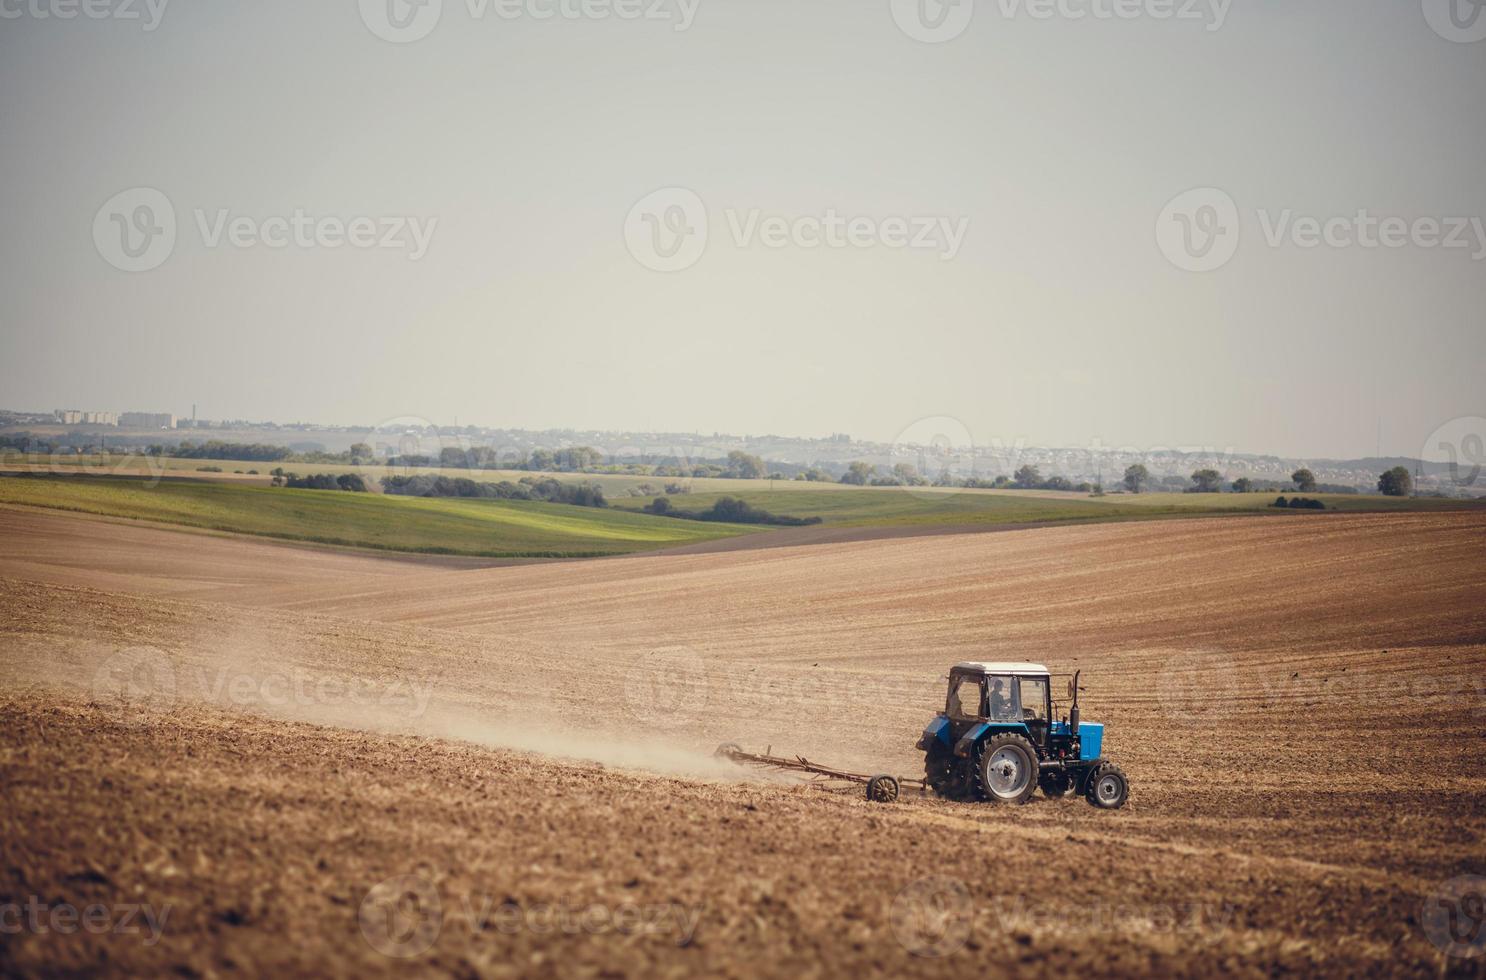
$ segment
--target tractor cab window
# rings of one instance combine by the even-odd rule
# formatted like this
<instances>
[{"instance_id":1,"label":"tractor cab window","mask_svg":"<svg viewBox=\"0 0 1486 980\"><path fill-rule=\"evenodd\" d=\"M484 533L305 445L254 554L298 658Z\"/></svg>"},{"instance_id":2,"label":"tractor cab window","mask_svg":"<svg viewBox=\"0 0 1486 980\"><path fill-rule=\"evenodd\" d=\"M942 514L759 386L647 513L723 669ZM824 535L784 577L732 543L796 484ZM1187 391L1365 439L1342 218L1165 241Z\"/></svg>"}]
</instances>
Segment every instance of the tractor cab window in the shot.
<instances>
[{"instance_id":1,"label":"tractor cab window","mask_svg":"<svg viewBox=\"0 0 1486 980\"><path fill-rule=\"evenodd\" d=\"M1015 679L1009 676L990 676L989 681L989 718L993 721L1020 721L1020 712L1017 702Z\"/></svg>"},{"instance_id":2,"label":"tractor cab window","mask_svg":"<svg viewBox=\"0 0 1486 980\"><path fill-rule=\"evenodd\" d=\"M976 720L982 716L982 690L981 681L978 676L961 674L951 676L947 708L947 713L952 719L961 721Z\"/></svg>"},{"instance_id":3,"label":"tractor cab window","mask_svg":"<svg viewBox=\"0 0 1486 980\"><path fill-rule=\"evenodd\" d=\"M1048 722L1048 682L1045 678L1031 677L1019 677L1021 716L1024 721Z\"/></svg>"}]
</instances>

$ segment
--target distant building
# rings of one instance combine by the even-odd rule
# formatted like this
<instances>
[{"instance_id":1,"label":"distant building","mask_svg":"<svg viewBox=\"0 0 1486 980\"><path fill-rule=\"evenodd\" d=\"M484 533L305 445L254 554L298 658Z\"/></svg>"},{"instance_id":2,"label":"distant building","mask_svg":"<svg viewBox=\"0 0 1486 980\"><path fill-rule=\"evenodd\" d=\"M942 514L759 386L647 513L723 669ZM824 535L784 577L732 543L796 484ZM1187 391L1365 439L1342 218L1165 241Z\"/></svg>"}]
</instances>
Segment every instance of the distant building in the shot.
<instances>
[{"instance_id":1,"label":"distant building","mask_svg":"<svg viewBox=\"0 0 1486 980\"><path fill-rule=\"evenodd\" d=\"M126 412L119 415L119 425L130 428L157 429L175 429L178 421L173 414L164 413Z\"/></svg>"},{"instance_id":2,"label":"distant building","mask_svg":"<svg viewBox=\"0 0 1486 980\"><path fill-rule=\"evenodd\" d=\"M54 414L57 420L63 424L70 425L91 425L116 426L120 423L118 413L108 412L69 410L56 410Z\"/></svg>"}]
</instances>

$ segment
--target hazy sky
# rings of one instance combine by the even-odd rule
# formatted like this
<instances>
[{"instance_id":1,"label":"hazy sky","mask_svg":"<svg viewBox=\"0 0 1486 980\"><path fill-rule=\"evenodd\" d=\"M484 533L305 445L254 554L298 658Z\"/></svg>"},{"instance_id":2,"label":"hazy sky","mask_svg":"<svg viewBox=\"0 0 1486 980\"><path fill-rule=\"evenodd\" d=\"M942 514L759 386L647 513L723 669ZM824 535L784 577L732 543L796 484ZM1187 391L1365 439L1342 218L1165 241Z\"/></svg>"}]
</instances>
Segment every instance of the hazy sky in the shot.
<instances>
[{"instance_id":1,"label":"hazy sky","mask_svg":"<svg viewBox=\"0 0 1486 980\"><path fill-rule=\"evenodd\" d=\"M892 438L926 416L952 416L979 442L1229 447L1302 456L1371 455L1382 416L1384 452L1414 455L1437 425L1486 412L1486 39L1486 15L1466 1L1367 0L1062 0L1043 17L1024 0L922 0L585 0L376 0L216 2L93 0L92 17L64 0L0 0L0 190L2 407L175 411L221 417L372 423L397 416L535 428L662 429ZM356 217L383 248L334 243ZM1398 221L1386 248L1358 212ZM1316 245L1304 221L1345 217Z\"/></svg>"}]
</instances>

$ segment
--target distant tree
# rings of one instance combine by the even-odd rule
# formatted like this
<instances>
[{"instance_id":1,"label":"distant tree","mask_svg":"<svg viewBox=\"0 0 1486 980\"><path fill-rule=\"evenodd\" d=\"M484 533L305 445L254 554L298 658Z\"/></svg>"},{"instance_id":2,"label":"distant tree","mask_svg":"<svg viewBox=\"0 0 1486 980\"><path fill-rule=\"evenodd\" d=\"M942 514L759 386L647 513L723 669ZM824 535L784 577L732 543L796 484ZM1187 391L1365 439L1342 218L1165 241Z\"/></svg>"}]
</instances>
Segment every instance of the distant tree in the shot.
<instances>
[{"instance_id":1,"label":"distant tree","mask_svg":"<svg viewBox=\"0 0 1486 980\"><path fill-rule=\"evenodd\" d=\"M1253 489L1253 481L1246 477L1242 477L1233 481L1232 490L1236 493L1250 493Z\"/></svg>"},{"instance_id":2,"label":"distant tree","mask_svg":"<svg viewBox=\"0 0 1486 980\"><path fill-rule=\"evenodd\" d=\"M840 483L847 484L865 486L876 472L875 465L861 461L854 461L849 464L848 470L841 478Z\"/></svg>"},{"instance_id":3,"label":"distant tree","mask_svg":"<svg viewBox=\"0 0 1486 980\"><path fill-rule=\"evenodd\" d=\"M532 471L551 471L557 468L554 454L550 451L545 449L534 449L527 460L525 468Z\"/></svg>"},{"instance_id":4,"label":"distant tree","mask_svg":"<svg viewBox=\"0 0 1486 980\"><path fill-rule=\"evenodd\" d=\"M727 460L727 476L742 479L760 479L765 477L767 473L765 463L760 457L737 450L728 453Z\"/></svg>"},{"instance_id":5,"label":"distant tree","mask_svg":"<svg viewBox=\"0 0 1486 980\"><path fill-rule=\"evenodd\" d=\"M1295 485L1297 490L1303 492L1315 492L1317 484L1315 476L1309 468L1299 468L1291 476L1291 480Z\"/></svg>"},{"instance_id":6,"label":"distant tree","mask_svg":"<svg viewBox=\"0 0 1486 980\"><path fill-rule=\"evenodd\" d=\"M1071 481L1061 476L1053 476L1037 485L1042 489L1061 491L1069 491L1073 489Z\"/></svg>"},{"instance_id":7,"label":"distant tree","mask_svg":"<svg viewBox=\"0 0 1486 980\"><path fill-rule=\"evenodd\" d=\"M913 465L906 463L897 463L893 468L893 477L901 484L907 486L919 486L926 485L927 481L921 476Z\"/></svg>"},{"instance_id":8,"label":"distant tree","mask_svg":"<svg viewBox=\"0 0 1486 980\"><path fill-rule=\"evenodd\" d=\"M1378 491L1384 495L1401 497L1410 495L1413 487L1411 474L1404 466L1396 466L1382 474L1378 481Z\"/></svg>"},{"instance_id":9,"label":"distant tree","mask_svg":"<svg viewBox=\"0 0 1486 980\"><path fill-rule=\"evenodd\" d=\"M670 500L665 497L658 497L650 501L651 502L643 509L652 514L662 516L669 515L672 511L672 505Z\"/></svg>"},{"instance_id":10,"label":"distant tree","mask_svg":"<svg viewBox=\"0 0 1486 980\"><path fill-rule=\"evenodd\" d=\"M1028 464L1016 469L1013 478L1013 486L1022 489L1035 489L1041 485L1042 479L1039 468L1034 465Z\"/></svg>"},{"instance_id":11,"label":"distant tree","mask_svg":"<svg viewBox=\"0 0 1486 980\"><path fill-rule=\"evenodd\" d=\"M359 465L373 461L375 457L372 448L367 444L358 442L351 445L349 452L349 457L352 464Z\"/></svg>"},{"instance_id":12,"label":"distant tree","mask_svg":"<svg viewBox=\"0 0 1486 980\"><path fill-rule=\"evenodd\" d=\"M1133 464L1126 469L1123 479L1124 484L1131 493L1140 493L1143 485L1149 480L1149 472L1143 464Z\"/></svg>"},{"instance_id":13,"label":"distant tree","mask_svg":"<svg viewBox=\"0 0 1486 980\"><path fill-rule=\"evenodd\" d=\"M1221 475L1216 470L1208 468L1195 471L1191 476L1193 486L1192 491L1198 493L1215 493L1220 492L1222 479Z\"/></svg>"},{"instance_id":14,"label":"distant tree","mask_svg":"<svg viewBox=\"0 0 1486 980\"><path fill-rule=\"evenodd\" d=\"M827 471L817 466L808 469L802 475L805 480L812 482L834 482L834 478Z\"/></svg>"},{"instance_id":15,"label":"distant tree","mask_svg":"<svg viewBox=\"0 0 1486 980\"><path fill-rule=\"evenodd\" d=\"M602 462L602 453L595 449L585 446L576 446L560 450L555 455L556 468L562 471L575 472L582 472L599 466Z\"/></svg>"}]
</instances>

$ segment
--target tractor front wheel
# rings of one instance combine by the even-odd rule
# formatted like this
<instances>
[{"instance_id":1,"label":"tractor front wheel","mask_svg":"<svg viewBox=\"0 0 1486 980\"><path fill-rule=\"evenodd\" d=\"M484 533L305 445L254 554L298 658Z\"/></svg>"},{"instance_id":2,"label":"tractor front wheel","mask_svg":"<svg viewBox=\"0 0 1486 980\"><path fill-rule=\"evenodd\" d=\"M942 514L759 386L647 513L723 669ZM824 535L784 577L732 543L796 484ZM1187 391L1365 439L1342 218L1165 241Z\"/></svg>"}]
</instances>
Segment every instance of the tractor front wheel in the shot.
<instances>
[{"instance_id":1,"label":"tractor front wheel","mask_svg":"<svg viewBox=\"0 0 1486 980\"><path fill-rule=\"evenodd\" d=\"M1032 744L1019 734L1007 733L988 738L982 745L977 767L980 785L986 799L998 803L1017 805L1026 803L1038 787L1038 762Z\"/></svg>"},{"instance_id":2,"label":"tractor front wheel","mask_svg":"<svg viewBox=\"0 0 1486 980\"><path fill-rule=\"evenodd\" d=\"M1108 763L1104 763L1097 767L1088 779L1086 793L1089 803L1097 807L1107 809L1117 809L1123 806L1128 798L1128 782L1124 773L1118 766Z\"/></svg>"}]
</instances>

